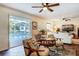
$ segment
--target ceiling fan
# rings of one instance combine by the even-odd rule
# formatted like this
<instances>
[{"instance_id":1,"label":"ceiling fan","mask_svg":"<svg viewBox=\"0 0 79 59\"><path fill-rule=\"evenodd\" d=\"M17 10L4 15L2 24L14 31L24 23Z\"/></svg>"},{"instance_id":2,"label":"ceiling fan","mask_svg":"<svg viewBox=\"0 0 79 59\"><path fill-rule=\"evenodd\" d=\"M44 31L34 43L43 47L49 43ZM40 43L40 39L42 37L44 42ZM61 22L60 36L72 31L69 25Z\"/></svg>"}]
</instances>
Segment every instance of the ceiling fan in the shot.
<instances>
[{"instance_id":1,"label":"ceiling fan","mask_svg":"<svg viewBox=\"0 0 79 59\"><path fill-rule=\"evenodd\" d=\"M52 7L59 6L59 3L49 4L51 3L42 3L42 6L32 6L32 8L42 8L39 12L39 13L42 12L42 11L47 9L48 10L52 12L54 11L49 7Z\"/></svg>"}]
</instances>

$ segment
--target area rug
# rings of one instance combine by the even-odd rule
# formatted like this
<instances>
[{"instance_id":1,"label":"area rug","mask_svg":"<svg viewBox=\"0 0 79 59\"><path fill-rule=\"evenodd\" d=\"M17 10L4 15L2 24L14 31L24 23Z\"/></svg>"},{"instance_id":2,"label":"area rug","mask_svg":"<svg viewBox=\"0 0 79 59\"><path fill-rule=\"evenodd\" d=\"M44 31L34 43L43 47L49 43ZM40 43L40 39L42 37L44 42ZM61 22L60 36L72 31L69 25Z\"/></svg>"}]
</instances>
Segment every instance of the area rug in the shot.
<instances>
[{"instance_id":1,"label":"area rug","mask_svg":"<svg viewBox=\"0 0 79 59\"><path fill-rule=\"evenodd\" d=\"M50 48L49 56L76 56L76 50L75 49L66 47L65 49L60 48L62 47L56 48L57 47L54 47Z\"/></svg>"}]
</instances>

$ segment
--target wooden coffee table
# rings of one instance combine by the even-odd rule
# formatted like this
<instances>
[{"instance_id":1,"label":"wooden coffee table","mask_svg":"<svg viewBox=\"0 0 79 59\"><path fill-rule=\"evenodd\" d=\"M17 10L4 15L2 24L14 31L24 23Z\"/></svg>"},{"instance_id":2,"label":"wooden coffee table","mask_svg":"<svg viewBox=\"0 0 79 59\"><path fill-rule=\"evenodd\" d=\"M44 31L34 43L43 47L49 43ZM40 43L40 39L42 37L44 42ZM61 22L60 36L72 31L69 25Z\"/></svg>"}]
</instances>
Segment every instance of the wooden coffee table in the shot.
<instances>
[{"instance_id":1,"label":"wooden coffee table","mask_svg":"<svg viewBox=\"0 0 79 59\"><path fill-rule=\"evenodd\" d=\"M50 47L55 45L56 43L56 41L54 40L40 40L36 41L40 43L38 44L45 46L46 47Z\"/></svg>"}]
</instances>

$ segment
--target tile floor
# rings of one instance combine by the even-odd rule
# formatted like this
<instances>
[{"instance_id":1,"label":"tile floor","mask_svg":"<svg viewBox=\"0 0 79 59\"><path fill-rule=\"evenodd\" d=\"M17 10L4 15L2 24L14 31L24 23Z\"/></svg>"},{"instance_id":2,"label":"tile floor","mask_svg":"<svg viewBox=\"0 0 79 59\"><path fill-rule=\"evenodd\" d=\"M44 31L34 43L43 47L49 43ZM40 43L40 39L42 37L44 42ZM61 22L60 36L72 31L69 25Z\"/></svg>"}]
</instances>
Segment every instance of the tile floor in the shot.
<instances>
[{"instance_id":1,"label":"tile floor","mask_svg":"<svg viewBox=\"0 0 79 59\"><path fill-rule=\"evenodd\" d=\"M20 46L13 48L10 49L6 51L0 52L0 56L25 56L25 54L24 49L22 44L21 46Z\"/></svg>"}]
</instances>

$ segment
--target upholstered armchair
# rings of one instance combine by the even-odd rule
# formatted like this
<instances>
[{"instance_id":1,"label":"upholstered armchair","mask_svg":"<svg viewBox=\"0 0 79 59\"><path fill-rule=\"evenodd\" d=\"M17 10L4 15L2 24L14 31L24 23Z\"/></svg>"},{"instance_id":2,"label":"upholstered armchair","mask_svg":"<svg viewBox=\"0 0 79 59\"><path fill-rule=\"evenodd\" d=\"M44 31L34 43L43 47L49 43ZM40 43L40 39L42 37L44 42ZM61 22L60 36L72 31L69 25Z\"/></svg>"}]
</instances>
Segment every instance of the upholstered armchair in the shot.
<instances>
[{"instance_id":1,"label":"upholstered armchair","mask_svg":"<svg viewBox=\"0 0 79 59\"><path fill-rule=\"evenodd\" d=\"M28 40L24 40L23 42L25 53L27 56L44 56L48 55L49 51L47 48L39 46L38 42L35 42L37 41L30 39L26 39Z\"/></svg>"}]
</instances>

